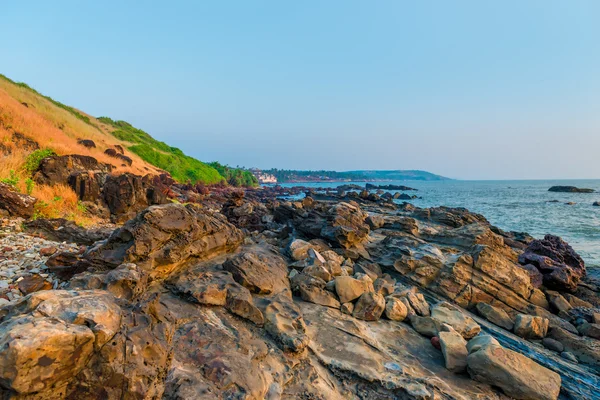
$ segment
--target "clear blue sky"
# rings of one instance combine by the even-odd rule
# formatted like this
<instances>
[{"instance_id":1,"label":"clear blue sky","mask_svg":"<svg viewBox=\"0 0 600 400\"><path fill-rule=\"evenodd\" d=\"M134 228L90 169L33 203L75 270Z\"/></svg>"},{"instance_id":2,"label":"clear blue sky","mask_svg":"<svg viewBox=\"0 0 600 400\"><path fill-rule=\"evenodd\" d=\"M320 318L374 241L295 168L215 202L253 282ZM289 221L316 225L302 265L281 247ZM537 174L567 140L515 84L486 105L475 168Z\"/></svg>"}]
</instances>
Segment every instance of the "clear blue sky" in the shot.
<instances>
[{"instance_id":1,"label":"clear blue sky","mask_svg":"<svg viewBox=\"0 0 600 400\"><path fill-rule=\"evenodd\" d=\"M233 165L303 169L423 169L448 176L469 179L536 178L600 178L600 0L411 1L155 1L54 1L5 1L1 7L0 73L27 83L42 92L96 116L105 115L128 122L204 161L218 160Z\"/></svg>"}]
</instances>

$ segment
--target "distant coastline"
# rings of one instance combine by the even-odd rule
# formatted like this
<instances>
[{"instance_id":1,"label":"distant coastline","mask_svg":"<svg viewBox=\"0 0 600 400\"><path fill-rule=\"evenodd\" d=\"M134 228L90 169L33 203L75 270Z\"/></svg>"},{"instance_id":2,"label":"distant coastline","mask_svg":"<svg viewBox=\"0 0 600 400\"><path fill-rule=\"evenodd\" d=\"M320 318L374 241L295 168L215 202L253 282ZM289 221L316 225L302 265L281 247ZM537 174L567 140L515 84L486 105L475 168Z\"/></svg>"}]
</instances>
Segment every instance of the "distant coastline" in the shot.
<instances>
[{"instance_id":1,"label":"distant coastline","mask_svg":"<svg viewBox=\"0 0 600 400\"><path fill-rule=\"evenodd\" d=\"M251 169L261 184L293 183L338 182L342 183L351 182L379 182L402 181L443 181L452 179L443 176L420 170L367 170L345 171L343 172L335 171L287 170L283 170L275 169L263 170Z\"/></svg>"}]
</instances>

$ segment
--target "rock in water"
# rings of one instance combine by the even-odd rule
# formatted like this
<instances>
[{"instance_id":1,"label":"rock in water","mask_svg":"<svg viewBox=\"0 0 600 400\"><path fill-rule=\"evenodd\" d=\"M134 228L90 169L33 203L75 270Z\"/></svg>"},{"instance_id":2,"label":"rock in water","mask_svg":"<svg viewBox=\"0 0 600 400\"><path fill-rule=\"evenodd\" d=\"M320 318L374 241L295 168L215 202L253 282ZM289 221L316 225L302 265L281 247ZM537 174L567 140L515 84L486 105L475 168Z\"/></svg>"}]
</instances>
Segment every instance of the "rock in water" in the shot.
<instances>
[{"instance_id":1,"label":"rock in water","mask_svg":"<svg viewBox=\"0 0 600 400\"><path fill-rule=\"evenodd\" d=\"M473 379L498 387L507 395L515 399L532 400L556 400L559 394L562 380L558 374L536 363L530 359L520 354L502 347L494 343L488 343L478 347L472 347L467 358L468 371Z\"/></svg>"},{"instance_id":2,"label":"rock in water","mask_svg":"<svg viewBox=\"0 0 600 400\"><path fill-rule=\"evenodd\" d=\"M550 235L546 235L543 240L534 240L527 248L524 253L519 256L519 262L523 265L532 264L542 273L544 285L549 288L561 291L575 291L580 280L586 273L585 265L583 259L567 243L557 236Z\"/></svg>"},{"instance_id":3,"label":"rock in water","mask_svg":"<svg viewBox=\"0 0 600 400\"><path fill-rule=\"evenodd\" d=\"M576 193L593 193L594 191L593 189L585 188L580 188L572 186L552 186L552 187L548 189L548 191L553 192L557 192Z\"/></svg>"}]
</instances>

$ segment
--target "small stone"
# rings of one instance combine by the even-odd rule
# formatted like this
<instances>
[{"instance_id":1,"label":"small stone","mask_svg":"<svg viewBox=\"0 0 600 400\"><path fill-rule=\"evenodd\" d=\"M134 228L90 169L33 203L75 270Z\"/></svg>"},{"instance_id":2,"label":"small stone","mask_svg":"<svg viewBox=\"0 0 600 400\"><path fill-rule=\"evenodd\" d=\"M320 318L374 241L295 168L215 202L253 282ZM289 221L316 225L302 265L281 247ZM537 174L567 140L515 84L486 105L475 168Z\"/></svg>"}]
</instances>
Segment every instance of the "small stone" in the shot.
<instances>
[{"instance_id":1,"label":"small stone","mask_svg":"<svg viewBox=\"0 0 600 400\"><path fill-rule=\"evenodd\" d=\"M341 312L345 314L352 315L354 308L354 304L350 302L348 302L341 305Z\"/></svg>"},{"instance_id":2,"label":"small stone","mask_svg":"<svg viewBox=\"0 0 600 400\"><path fill-rule=\"evenodd\" d=\"M542 340L542 345L546 348L553 351L560 353L564 351L564 345L560 342L554 339L550 338L545 338L543 339Z\"/></svg>"},{"instance_id":3,"label":"small stone","mask_svg":"<svg viewBox=\"0 0 600 400\"><path fill-rule=\"evenodd\" d=\"M570 352L563 351L560 355L561 355L561 357L567 360L576 364L578 364L578 360L574 354Z\"/></svg>"},{"instance_id":4,"label":"small stone","mask_svg":"<svg viewBox=\"0 0 600 400\"><path fill-rule=\"evenodd\" d=\"M45 247L40 249L39 251L40 255L45 256L43 257L48 257L56 253L57 249L55 246L51 246L49 247Z\"/></svg>"},{"instance_id":5,"label":"small stone","mask_svg":"<svg viewBox=\"0 0 600 400\"><path fill-rule=\"evenodd\" d=\"M396 298L390 296L386 298L386 303L385 314L388 319L395 321L404 321L408 315L408 311L406 307L403 302Z\"/></svg>"},{"instance_id":6,"label":"small stone","mask_svg":"<svg viewBox=\"0 0 600 400\"><path fill-rule=\"evenodd\" d=\"M441 350L440 339L438 336L435 336L431 338L430 341L433 347L439 350Z\"/></svg>"}]
</instances>

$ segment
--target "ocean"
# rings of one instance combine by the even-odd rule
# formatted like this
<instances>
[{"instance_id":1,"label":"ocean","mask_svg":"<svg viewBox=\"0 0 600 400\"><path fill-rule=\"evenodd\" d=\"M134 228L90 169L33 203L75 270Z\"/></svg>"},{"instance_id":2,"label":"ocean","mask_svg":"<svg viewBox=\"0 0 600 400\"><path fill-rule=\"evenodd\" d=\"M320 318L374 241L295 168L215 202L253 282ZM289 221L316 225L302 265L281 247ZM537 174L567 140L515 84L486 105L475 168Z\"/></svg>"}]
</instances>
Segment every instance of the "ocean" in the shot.
<instances>
[{"instance_id":1,"label":"ocean","mask_svg":"<svg viewBox=\"0 0 600 400\"><path fill-rule=\"evenodd\" d=\"M415 194L423 198L407 201L419 207L445 206L454 207L464 207L474 212L484 215L492 224L509 231L527 232L538 239L549 233L562 237L582 256L588 267L600 267L600 207L591 205L596 201L600 201L600 180L476 181L466 181L450 180L448 181L400 181L370 182L381 185L394 184L403 185L418 189L417 192L405 192L411 195ZM599 193L554 193L547 190L554 185L567 185L595 189ZM356 184L364 186L365 182L318 182L308 183L281 184L283 186L336 187L343 184ZM577 204L567 205L568 201Z\"/></svg>"}]
</instances>

